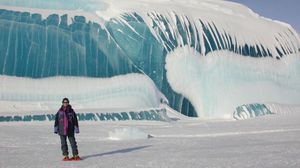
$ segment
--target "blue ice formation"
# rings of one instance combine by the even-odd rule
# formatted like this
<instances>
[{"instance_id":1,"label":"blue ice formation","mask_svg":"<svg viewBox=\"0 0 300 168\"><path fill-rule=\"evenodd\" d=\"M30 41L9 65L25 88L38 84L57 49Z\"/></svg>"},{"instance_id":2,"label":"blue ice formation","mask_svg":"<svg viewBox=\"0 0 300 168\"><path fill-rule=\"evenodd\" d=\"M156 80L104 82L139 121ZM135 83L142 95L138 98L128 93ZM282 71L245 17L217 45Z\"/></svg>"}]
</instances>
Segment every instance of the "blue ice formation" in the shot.
<instances>
[{"instance_id":1,"label":"blue ice formation","mask_svg":"<svg viewBox=\"0 0 300 168\"><path fill-rule=\"evenodd\" d=\"M116 17L112 16L108 19L102 19L101 14L96 16L94 12L109 9L111 4L104 0L92 1L72 1L68 0L64 2L56 0L52 1L34 0L29 3L19 0L5 0L0 2L0 74L4 75L21 77L42 78L54 76L80 76L100 78L132 73L140 73L148 75L154 82L159 90L168 98L170 106L176 110L188 116L199 116L194 108L194 104L186 97L180 93L174 91L166 76L165 60L168 53L183 46L188 46L204 56L215 51L227 50L240 55L252 57L258 59L264 57L271 57L279 60L287 55L299 54L300 46L299 37L290 26L258 17L246 8L233 3L216 1L189 1L186 6L181 7L178 1L174 1L168 10L163 7L154 10L157 4L144 7L134 10L122 12ZM190 12L194 8L189 6L190 2L199 12L199 17ZM91 12L98 19L90 19ZM163 1L157 6L164 6ZM237 13L240 9L245 13ZM237 16L244 14L243 18ZM149 8L150 12L143 8ZM270 31L271 26L274 32ZM222 6L222 11L218 7ZM179 9L176 5L178 2Z\"/></svg>"},{"instance_id":2,"label":"blue ice formation","mask_svg":"<svg viewBox=\"0 0 300 168\"><path fill-rule=\"evenodd\" d=\"M237 120L243 120L245 119L257 117L267 115L274 114L274 113L270 111L270 109L263 104L246 104L248 105L244 105L237 107L233 114L233 118Z\"/></svg>"},{"instance_id":3,"label":"blue ice formation","mask_svg":"<svg viewBox=\"0 0 300 168\"><path fill-rule=\"evenodd\" d=\"M166 109L161 108L163 109L153 109L141 111L116 112L112 113L103 113L105 112L97 113L88 112L82 113L77 113L78 119L80 121L116 121L137 120L143 120L160 121L164 121L169 119L166 114ZM0 116L0 123L3 122L34 122L39 121L37 122L46 121L54 121L55 119L55 115L53 114L31 114L27 115L23 115L5 116Z\"/></svg>"}]
</instances>

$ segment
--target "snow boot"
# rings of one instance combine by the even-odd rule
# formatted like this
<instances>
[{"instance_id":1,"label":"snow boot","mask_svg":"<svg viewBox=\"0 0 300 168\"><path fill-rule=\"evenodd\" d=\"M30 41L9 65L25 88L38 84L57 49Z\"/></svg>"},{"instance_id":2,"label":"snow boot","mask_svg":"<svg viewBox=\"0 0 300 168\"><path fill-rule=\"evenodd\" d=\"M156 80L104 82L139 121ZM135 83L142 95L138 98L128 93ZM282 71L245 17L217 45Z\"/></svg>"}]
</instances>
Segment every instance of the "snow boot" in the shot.
<instances>
[{"instance_id":1,"label":"snow boot","mask_svg":"<svg viewBox=\"0 0 300 168\"><path fill-rule=\"evenodd\" d=\"M75 155L70 159L76 161L80 161L82 159L77 155Z\"/></svg>"},{"instance_id":2,"label":"snow boot","mask_svg":"<svg viewBox=\"0 0 300 168\"><path fill-rule=\"evenodd\" d=\"M70 161L71 160L66 154L63 159L63 161Z\"/></svg>"}]
</instances>

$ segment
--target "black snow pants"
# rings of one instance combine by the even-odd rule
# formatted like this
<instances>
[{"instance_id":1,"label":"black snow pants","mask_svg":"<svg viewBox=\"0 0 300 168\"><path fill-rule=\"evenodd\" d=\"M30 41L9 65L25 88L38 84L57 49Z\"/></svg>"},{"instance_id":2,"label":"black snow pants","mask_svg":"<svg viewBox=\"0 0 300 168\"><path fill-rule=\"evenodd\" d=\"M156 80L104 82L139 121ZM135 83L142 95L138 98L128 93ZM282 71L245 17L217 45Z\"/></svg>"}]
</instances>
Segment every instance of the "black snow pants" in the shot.
<instances>
[{"instance_id":1,"label":"black snow pants","mask_svg":"<svg viewBox=\"0 0 300 168\"><path fill-rule=\"evenodd\" d=\"M69 154L68 151L67 138L67 136L71 145L72 151L73 156L78 155L77 142L76 144L75 136L70 136L60 135L61 143L61 149L64 156L68 155Z\"/></svg>"}]
</instances>

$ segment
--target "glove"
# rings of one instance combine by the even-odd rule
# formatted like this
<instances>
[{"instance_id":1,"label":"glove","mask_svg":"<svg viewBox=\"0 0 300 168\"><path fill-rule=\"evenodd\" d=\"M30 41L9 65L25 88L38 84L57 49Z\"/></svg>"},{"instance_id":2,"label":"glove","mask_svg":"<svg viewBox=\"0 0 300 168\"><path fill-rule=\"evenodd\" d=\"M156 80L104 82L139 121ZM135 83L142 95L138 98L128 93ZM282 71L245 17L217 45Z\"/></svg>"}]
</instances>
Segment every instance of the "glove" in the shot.
<instances>
[{"instance_id":1,"label":"glove","mask_svg":"<svg viewBox=\"0 0 300 168\"><path fill-rule=\"evenodd\" d=\"M75 126L75 130L74 128L75 133L77 133L78 135L79 131L79 127Z\"/></svg>"},{"instance_id":2,"label":"glove","mask_svg":"<svg viewBox=\"0 0 300 168\"><path fill-rule=\"evenodd\" d=\"M58 132L58 126L54 127L54 133L57 134Z\"/></svg>"}]
</instances>

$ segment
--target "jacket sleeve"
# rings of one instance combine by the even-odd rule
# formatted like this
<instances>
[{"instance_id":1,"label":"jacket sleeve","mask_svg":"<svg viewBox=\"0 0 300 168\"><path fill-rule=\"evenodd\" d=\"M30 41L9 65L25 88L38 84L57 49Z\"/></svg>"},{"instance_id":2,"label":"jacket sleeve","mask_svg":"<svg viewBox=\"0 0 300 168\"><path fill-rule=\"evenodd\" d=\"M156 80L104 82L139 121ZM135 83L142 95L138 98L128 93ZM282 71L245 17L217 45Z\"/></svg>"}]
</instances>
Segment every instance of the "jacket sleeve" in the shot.
<instances>
[{"instance_id":1,"label":"jacket sleeve","mask_svg":"<svg viewBox=\"0 0 300 168\"><path fill-rule=\"evenodd\" d=\"M72 111L74 112L74 126L78 127L79 128L78 120L77 117L77 113L76 115L75 111Z\"/></svg>"},{"instance_id":2,"label":"jacket sleeve","mask_svg":"<svg viewBox=\"0 0 300 168\"><path fill-rule=\"evenodd\" d=\"M54 134L55 132L57 135L58 131L58 111L55 116L54 130Z\"/></svg>"},{"instance_id":3,"label":"jacket sleeve","mask_svg":"<svg viewBox=\"0 0 300 168\"><path fill-rule=\"evenodd\" d=\"M57 127L58 125L58 111L55 116L55 120L54 127Z\"/></svg>"},{"instance_id":4,"label":"jacket sleeve","mask_svg":"<svg viewBox=\"0 0 300 168\"><path fill-rule=\"evenodd\" d=\"M74 117L74 122L73 120L74 124L74 132L78 134L80 131L79 130L79 126L78 122L77 115L73 109Z\"/></svg>"}]
</instances>

